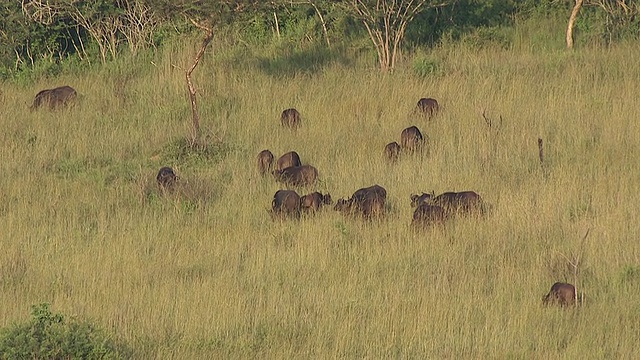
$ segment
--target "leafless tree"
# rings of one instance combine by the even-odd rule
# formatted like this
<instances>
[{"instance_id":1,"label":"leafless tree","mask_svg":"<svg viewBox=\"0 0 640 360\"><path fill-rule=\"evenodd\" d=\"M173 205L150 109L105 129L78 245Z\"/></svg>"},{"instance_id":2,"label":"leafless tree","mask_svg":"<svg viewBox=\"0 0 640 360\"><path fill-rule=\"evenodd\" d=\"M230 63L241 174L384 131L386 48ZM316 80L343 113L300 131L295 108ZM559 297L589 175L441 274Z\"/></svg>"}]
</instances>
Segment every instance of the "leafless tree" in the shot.
<instances>
[{"instance_id":1,"label":"leafless tree","mask_svg":"<svg viewBox=\"0 0 640 360\"><path fill-rule=\"evenodd\" d=\"M605 12L607 32L610 38L616 27L626 25L633 21L635 17L640 15L640 2L636 0L574 0L575 2L569 18L566 34L566 45L570 50L574 45L573 33L580 9L584 6L595 6Z\"/></svg>"},{"instance_id":2,"label":"leafless tree","mask_svg":"<svg viewBox=\"0 0 640 360\"><path fill-rule=\"evenodd\" d=\"M96 11L83 0L64 0L58 1L36 0L22 0L22 10L32 21L46 25L50 24L58 17L69 17L80 27L86 30L98 46L102 62L106 62L108 55L116 59L118 52L118 47L122 40L126 41L132 53L136 53L140 49L152 44L152 35L158 23L157 18L151 8L141 1L137 0L115 0L112 5L119 11L108 12ZM83 58L87 58L84 49L84 44L80 43L80 49L74 42L74 45Z\"/></svg>"},{"instance_id":3,"label":"leafless tree","mask_svg":"<svg viewBox=\"0 0 640 360\"><path fill-rule=\"evenodd\" d=\"M216 26L226 21L237 21L243 13L271 4L265 1L253 0L222 0L214 1L186 0L182 1L168 0L148 0L147 3L150 7L163 9L163 15L169 18L182 17L188 20L197 28L203 31L205 34L200 47L190 67L186 70L185 75L192 112L192 135L190 141L191 146L201 145L200 126L200 119L197 101L197 90L192 80L191 75L200 62L213 38ZM217 141L223 141L219 137Z\"/></svg>"},{"instance_id":4,"label":"leafless tree","mask_svg":"<svg viewBox=\"0 0 640 360\"><path fill-rule=\"evenodd\" d=\"M28 16L31 20L46 25L51 24L56 17L64 16L68 16L81 27L85 29L96 42L99 48L102 61L105 62L108 54L115 58L117 54L117 48L119 41L118 34L118 19L108 14L88 14L82 11L83 2L80 0L69 0L52 2L44 0L22 0L22 9L24 14Z\"/></svg>"},{"instance_id":5,"label":"leafless tree","mask_svg":"<svg viewBox=\"0 0 640 360\"><path fill-rule=\"evenodd\" d=\"M159 24L159 19L151 7L140 1L132 0L119 0L120 7L124 10L118 20L119 31L126 39L130 50L132 54L136 54L140 50L154 45L153 40L153 34Z\"/></svg>"},{"instance_id":6,"label":"leafless tree","mask_svg":"<svg viewBox=\"0 0 640 360\"><path fill-rule=\"evenodd\" d=\"M191 22L197 27L204 31L206 35L198 52L191 67L186 72L186 80L188 87L189 94L192 111L192 118L193 124L192 131L191 146L195 145L199 141L200 127L200 118L197 104L196 89L192 81L191 75L199 63L213 37L214 33L212 26L205 25L194 20L190 19Z\"/></svg>"},{"instance_id":7,"label":"leafless tree","mask_svg":"<svg viewBox=\"0 0 640 360\"><path fill-rule=\"evenodd\" d=\"M422 0L350 0L348 7L360 22L362 22L366 29L370 38L376 49L381 70L386 71L393 70L398 60L401 42L405 34L407 26L418 14L428 8L433 8L445 6L448 2L444 1Z\"/></svg>"}]
</instances>

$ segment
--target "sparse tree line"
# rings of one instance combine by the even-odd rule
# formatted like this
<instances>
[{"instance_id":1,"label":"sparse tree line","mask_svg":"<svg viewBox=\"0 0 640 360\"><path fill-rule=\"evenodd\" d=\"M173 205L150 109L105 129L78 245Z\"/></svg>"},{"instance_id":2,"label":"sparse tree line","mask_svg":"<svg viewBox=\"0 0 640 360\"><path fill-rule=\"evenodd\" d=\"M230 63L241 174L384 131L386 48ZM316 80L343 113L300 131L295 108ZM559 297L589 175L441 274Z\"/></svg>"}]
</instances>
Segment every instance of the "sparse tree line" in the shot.
<instances>
[{"instance_id":1,"label":"sparse tree line","mask_svg":"<svg viewBox=\"0 0 640 360\"><path fill-rule=\"evenodd\" d=\"M236 33L254 45L285 39L291 39L328 47L337 44L366 38L373 47L382 70L394 69L403 45L426 46L434 44L445 34L454 38L481 28L511 26L515 18L544 14L565 18L567 23L567 47L572 47L574 30L597 33L605 41L611 42L621 38L637 38L640 30L640 0L545 0L541 1L491 0L279 0L266 1L246 0L221 0L211 1L189 0L3 0L0 8L0 76L32 68L38 62L59 62L73 56L83 62L107 62L126 52L136 55L139 51L160 46L163 40L179 31L188 31L198 24L208 28L235 27Z\"/></svg>"}]
</instances>

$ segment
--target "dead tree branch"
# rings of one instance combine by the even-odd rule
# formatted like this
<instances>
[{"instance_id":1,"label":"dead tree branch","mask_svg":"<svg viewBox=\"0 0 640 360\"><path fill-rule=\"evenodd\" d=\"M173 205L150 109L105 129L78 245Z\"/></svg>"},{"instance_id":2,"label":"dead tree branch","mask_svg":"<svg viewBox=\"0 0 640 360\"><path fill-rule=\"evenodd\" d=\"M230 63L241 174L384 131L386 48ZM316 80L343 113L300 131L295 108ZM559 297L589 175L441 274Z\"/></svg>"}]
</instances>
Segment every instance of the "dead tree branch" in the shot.
<instances>
[{"instance_id":1,"label":"dead tree branch","mask_svg":"<svg viewBox=\"0 0 640 360\"><path fill-rule=\"evenodd\" d=\"M204 39L191 67L186 72L186 79L188 87L191 105L193 123L191 145L194 145L198 143L200 132L200 120L197 102L196 89L192 81L191 75L199 63L213 37L213 27L208 27L201 24L192 19L189 19L195 26L203 30L206 34Z\"/></svg>"}]
</instances>

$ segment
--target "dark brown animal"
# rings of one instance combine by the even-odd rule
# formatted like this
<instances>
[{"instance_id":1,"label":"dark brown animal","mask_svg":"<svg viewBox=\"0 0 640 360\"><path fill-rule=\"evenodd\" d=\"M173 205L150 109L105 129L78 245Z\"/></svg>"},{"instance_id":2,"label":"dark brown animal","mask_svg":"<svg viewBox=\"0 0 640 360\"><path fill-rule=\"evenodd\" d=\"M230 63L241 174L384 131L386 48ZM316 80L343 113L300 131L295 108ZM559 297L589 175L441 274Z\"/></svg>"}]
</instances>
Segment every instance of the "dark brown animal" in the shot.
<instances>
[{"instance_id":1,"label":"dark brown animal","mask_svg":"<svg viewBox=\"0 0 640 360\"><path fill-rule=\"evenodd\" d=\"M282 155L277 161L277 168L278 170L282 170L288 167L294 167L301 166L302 164L299 156L297 152L293 151L291 151Z\"/></svg>"},{"instance_id":2,"label":"dark brown animal","mask_svg":"<svg viewBox=\"0 0 640 360\"><path fill-rule=\"evenodd\" d=\"M395 141L386 145L384 150L384 154L388 161L392 162L393 163L397 161L400 153L401 149L400 145L396 142Z\"/></svg>"},{"instance_id":3,"label":"dark brown animal","mask_svg":"<svg viewBox=\"0 0 640 360\"><path fill-rule=\"evenodd\" d=\"M301 202L301 198L295 191L291 190L278 190L274 195L272 202L272 215L275 217L290 217L297 218L300 216Z\"/></svg>"},{"instance_id":4,"label":"dark brown animal","mask_svg":"<svg viewBox=\"0 0 640 360\"><path fill-rule=\"evenodd\" d=\"M276 180L277 181L292 186L309 186L314 184L318 176L318 172L316 168L310 165L304 165L300 166L296 166L288 167L284 169L280 170L275 170L272 172Z\"/></svg>"},{"instance_id":5,"label":"dark brown animal","mask_svg":"<svg viewBox=\"0 0 640 360\"><path fill-rule=\"evenodd\" d=\"M358 201L362 201L368 197L375 196L386 200L387 192L383 187L376 184L372 186L364 188L359 189L353 194L351 198Z\"/></svg>"},{"instance_id":6,"label":"dark brown animal","mask_svg":"<svg viewBox=\"0 0 640 360\"><path fill-rule=\"evenodd\" d=\"M419 129L415 126L412 126L405 129L401 132L401 141L402 149L410 153L421 150L425 142L425 139Z\"/></svg>"},{"instance_id":7,"label":"dark brown animal","mask_svg":"<svg viewBox=\"0 0 640 360\"><path fill-rule=\"evenodd\" d=\"M443 224L447 220L447 215L445 211L442 207L435 205L430 205L426 203L422 203L414 210L412 221L412 225L416 227L430 227L430 226Z\"/></svg>"},{"instance_id":8,"label":"dark brown animal","mask_svg":"<svg viewBox=\"0 0 640 360\"><path fill-rule=\"evenodd\" d=\"M43 106L47 106L51 109L53 109L65 106L69 104L75 100L77 96L76 90L69 86L63 86L50 89L46 89L41 91L36 95L31 108L32 110Z\"/></svg>"},{"instance_id":9,"label":"dark brown animal","mask_svg":"<svg viewBox=\"0 0 640 360\"><path fill-rule=\"evenodd\" d=\"M411 202L412 206L418 206L424 203L442 207L445 211L447 215L468 214L484 215L484 204L482 198L476 193L472 191L465 191L461 192L446 192L436 196L432 194L424 193L420 195L411 195Z\"/></svg>"},{"instance_id":10,"label":"dark brown animal","mask_svg":"<svg viewBox=\"0 0 640 360\"><path fill-rule=\"evenodd\" d=\"M157 182L160 188L164 190L172 190L176 183L178 179L174 171L171 167L162 167L159 171L156 177Z\"/></svg>"},{"instance_id":11,"label":"dark brown animal","mask_svg":"<svg viewBox=\"0 0 640 360\"><path fill-rule=\"evenodd\" d=\"M436 99L430 98L421 98L417 103L417 109L420 113L424 115L429 119L430 119L438 113L439 109L439 105Z\"/></svg>"},{"instance_id":12,"label":"dark brown animal","mask_svg":"<svg viewBox=\"0 0 640 360\"><path fill-rule=\"evenodd\" d=\"M299 112L294 108L290 108L283 111L281 115L281 120L282 126L294 129L295 130L301 126L301 117Z\"/></svg>"},{"instance_id":13,"label":"dark brown animal","mask_svg":"<svg viewBox=\"0 0 640 360\"><path fill-rule=\"evenodd\" d=\"M258 169L261 175L264 175L271 170L274 160L274 155L268 150L263 150L258 154L257 159Z\"/></svg>"},{"instance_id":14,"label":"dark brown animal","mask_svg":"<svg viewBox=\"0 0 640 360\"><path fill-rule=\"evenodd\" d=\"M386 191L384 188L378 185L372 185L374 186L359 189L348 199L339 199L333 209L346 214L353 214L360 215L368 219L381 216L385 214Z\"/></svg>"},{"instance_id":15,"label":"dark brown animal","mask_svg":"<svg viewBox=\"0 0 640 360\"><path fill-rule=\"evenodd\" d=\"M333 202L330 194L328 193L323 195L322 193L318 192L315 192L308 194L301 197L301 206L303 211L310 212L315 212L319 210L322 205L329 205Z\"/></svg>"},{"instance_id":16,"label":"dark brown animal","mask_svg":"<svg viewBox=\"0 0 640 360\"><path fill-rule=\"evenodd\" d=\"M576 293L575 286L569 283L555 282L552 286L549 292L543 299L543 303L546 305L553 304L557 304L563 307L575 305L576 297Z\"/></svg>"}]
</instances>

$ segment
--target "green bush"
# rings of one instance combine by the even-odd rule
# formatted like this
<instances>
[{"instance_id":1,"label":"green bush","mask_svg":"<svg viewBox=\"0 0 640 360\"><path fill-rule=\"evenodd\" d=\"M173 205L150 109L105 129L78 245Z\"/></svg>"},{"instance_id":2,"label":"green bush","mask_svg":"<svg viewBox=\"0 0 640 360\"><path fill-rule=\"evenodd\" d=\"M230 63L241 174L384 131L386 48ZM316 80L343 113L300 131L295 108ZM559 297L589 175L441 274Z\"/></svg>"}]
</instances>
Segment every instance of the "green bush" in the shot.
<instances>
[{"instance_id":1,"label":"green bush","mask_svg":"<svg viewBox=\"0 0 640 360\"><path fill-rule=\"evenodd\" d=\"M425 77L441 75L443 71L441 62L426 55L417 54L413 60L412 67L415 74L421 77Z\"/></svg>"},{"instance_id":2,"label":"green bush","mask_svg":"<svg viewBox=\"0 0 640 360\"><path fill-rule=\"evenodd\" d=\"M20 324L0 330L0 359L112 359L130 358L130 352L125 346L118 344L102 331L95 328L87 322L66 321L63 315L51 312L47 303L32 306L32 320L25 324Z\"/></svg>"}]
</instances>

